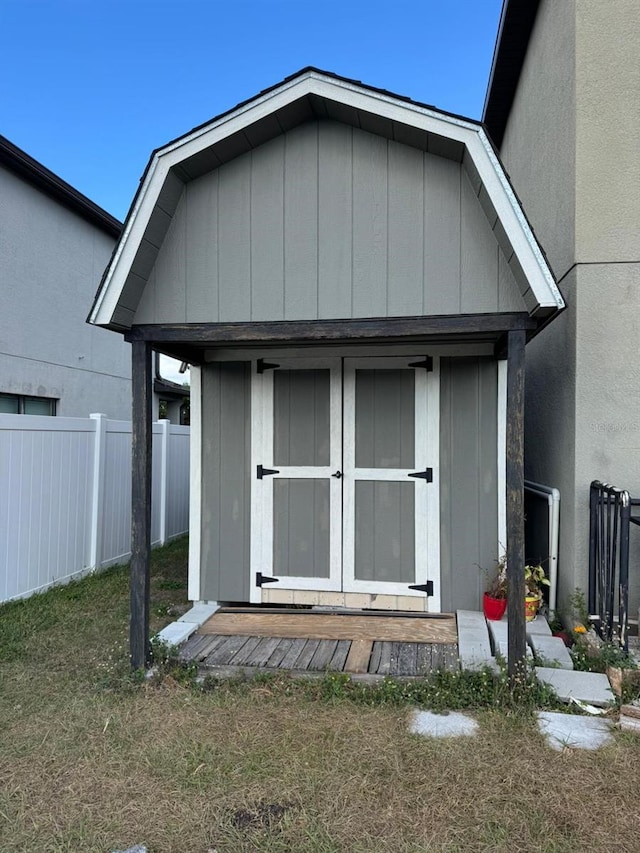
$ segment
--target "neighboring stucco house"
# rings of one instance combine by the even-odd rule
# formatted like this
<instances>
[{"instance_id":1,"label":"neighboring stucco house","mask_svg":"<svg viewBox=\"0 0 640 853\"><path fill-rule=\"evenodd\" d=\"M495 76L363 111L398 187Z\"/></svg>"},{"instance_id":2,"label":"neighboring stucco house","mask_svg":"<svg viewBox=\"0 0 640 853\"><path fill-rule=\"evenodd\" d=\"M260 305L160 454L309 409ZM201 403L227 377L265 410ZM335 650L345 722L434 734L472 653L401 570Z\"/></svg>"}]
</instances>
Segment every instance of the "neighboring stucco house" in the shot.
<instances>
[{"instance_id":1,"label":"neighboring stucco house","mask_svg":"<svg viewBox=\"0 0 640 853\"><path fill-rule=\"evenodd\" d=\"M576 586L588 590L589 484L594 478L629 490L632 496L640 497L640 221L640 4L635 0L505 0L484 113L485 123L567 299L567 311L527 347L526 400L526 470L528 478L561 489L559 597L565 601ZM636 527L631 530L630 588L632 617L640 599L640 536Z\"/></svg>"},{"instance_id":2,"label":"neighboring stucco house","mask_svg":"<svg viewBox=\"0 0 640 853\"><path fill-rule=\"evenodd\" d=\"M483 578L477 564L491 567L505 543L522 562L521 397L525 341L563 309L563 299L481 125L316 69L307 69L154 152L97 296L89 321L124 334L133 343L134 421L134 555L132 567L134 614L146 638L143 614L148 560L149 419L151 386L147 379L152 347L191 363L192 489L189 594L193 600L313 603L438 611L480 607ZM145 646L132 641L133 660L141 663ZM520 619L524 655L524 604L512 610Z\"/></svg>"},{"instance_id":3,"label":"neighboring stucco house","mask_svg":"<svg viewBox=\"0 0 640 853\"><path fill-rule=\"evenodd\" d=\"M115 419L131 420L131 373L129 345L116 337L85 323L87 303L92 282L98 281L122 228L121 223L2 136L0 139L0 412L7 413L86 417L93 412L102 412Z\"/></svg>"}]
</instances>

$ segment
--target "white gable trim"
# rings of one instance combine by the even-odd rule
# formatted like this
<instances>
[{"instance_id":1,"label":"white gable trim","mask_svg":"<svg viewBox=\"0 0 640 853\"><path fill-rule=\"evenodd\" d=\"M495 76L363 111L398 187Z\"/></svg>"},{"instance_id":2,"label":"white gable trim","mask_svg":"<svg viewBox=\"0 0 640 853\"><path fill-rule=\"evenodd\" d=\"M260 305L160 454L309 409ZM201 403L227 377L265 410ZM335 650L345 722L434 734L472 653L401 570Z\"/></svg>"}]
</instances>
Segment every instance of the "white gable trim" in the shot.
<instances>
[{"instance_id":1,"label":"white gable trim","mask_svg":"<svg viewBox=\"0 0 640 853\"><path fill-rule=\"evenodd\" d=\"M525 274L538 306L537 310L544 308L560 309L565 306L553 277L503 169L480 125L409 102L401 101L386 93L368 90L348 81L336 79L314 71L308 71L204 126L158 150L153 156L143 183L101 287L89 319L94 324L107 325L111 323L144 233L170 169L192 156L307 95L312 94L456 141L465 145Z\"/></svg>"}]
</instances>

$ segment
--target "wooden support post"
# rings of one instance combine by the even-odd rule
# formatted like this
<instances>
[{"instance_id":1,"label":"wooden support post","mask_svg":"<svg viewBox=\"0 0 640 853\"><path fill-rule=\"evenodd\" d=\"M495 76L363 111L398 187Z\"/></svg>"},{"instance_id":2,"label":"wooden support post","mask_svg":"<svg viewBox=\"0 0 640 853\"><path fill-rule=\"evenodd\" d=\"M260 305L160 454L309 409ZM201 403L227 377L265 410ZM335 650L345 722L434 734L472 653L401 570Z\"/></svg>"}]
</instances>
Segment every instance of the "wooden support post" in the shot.
<instances>
[{"instance_id":1,"label":"wooden support post","mask_svg":"<svg viewBox=\"0 0 640 853\"><path fill-rule=\"evenodd\" d=\"M508 670L513 687L518 676L524 672L526 660L526 643L524 557L524 407L525 351L526 334L524 330L508 331L507 359L506 481L507 550L508 606Z\"/></svg>"},{"instance_id":2,"label":"wooden support post","mask_svg":"<svg viewBox=\"0 0 640 853\"><path fill-rule=\"evenodd\" d=\"M130 656L132 669L148 666L150 659L149 626L151 523L152 426L151 346L145 342L135 341L132 345L132 510L130 584Z\"/></svg>"}]
</instances>

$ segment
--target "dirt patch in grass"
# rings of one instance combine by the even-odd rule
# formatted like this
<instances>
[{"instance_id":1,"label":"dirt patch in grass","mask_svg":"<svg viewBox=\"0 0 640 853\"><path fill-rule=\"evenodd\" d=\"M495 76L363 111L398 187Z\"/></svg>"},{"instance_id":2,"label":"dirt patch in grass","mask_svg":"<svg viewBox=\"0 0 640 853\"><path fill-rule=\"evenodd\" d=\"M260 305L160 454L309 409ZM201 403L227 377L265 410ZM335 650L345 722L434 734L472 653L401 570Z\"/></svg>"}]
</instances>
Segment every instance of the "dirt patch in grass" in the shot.
<instances>
[{"instance_id":1,"label":"dirt patch in grass","mask_svg":"<svg viewBox=\"0 0 640 853\"><path fill-rule=\"evenodd\" d=\"M0 609L0 633L7 638L0 676L0 850L103 853L144 842L151 853L194 853L252 851L514 851L636 850L640 829L640 811L636 807L640 738L619 734L612 745L598 752L555 752L546 746L530 715L484 710L477 713L481 730L476 738L437 741L408 734L409 707L392 703L368 706L293 685L284 678L275 682L219 685L200 693L170 678L159 684L137 684L126 676L127 588L125 571L117 569L40 600ZM180 603L181 590L166 584L186 578L186 544L178 543L154 555L153 605Z\"/></svg>"}]
</instances>

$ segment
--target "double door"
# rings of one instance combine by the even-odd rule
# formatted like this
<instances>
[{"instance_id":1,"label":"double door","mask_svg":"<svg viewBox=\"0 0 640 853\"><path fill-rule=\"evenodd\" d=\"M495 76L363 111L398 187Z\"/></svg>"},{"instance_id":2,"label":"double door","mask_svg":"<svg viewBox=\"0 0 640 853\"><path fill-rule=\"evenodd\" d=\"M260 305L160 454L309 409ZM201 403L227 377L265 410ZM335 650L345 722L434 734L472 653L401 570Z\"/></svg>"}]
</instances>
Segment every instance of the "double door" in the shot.
<instances>
[{"instance_id":1,"label":"double door","mask_svg":"<svg viewBox=\"0 0 640 853\"><path fill-rule=\"evenodd\" d=\"M400 595L431 595L429 610L439 610L438 415L438 359L413 358L374 358L274 359L277 365L254 363L252 391L252 455L254 482L252 489L252 559L255 600L260 600L259 584L272 583L281 588Z\"/></svg>"}]
</instances>

